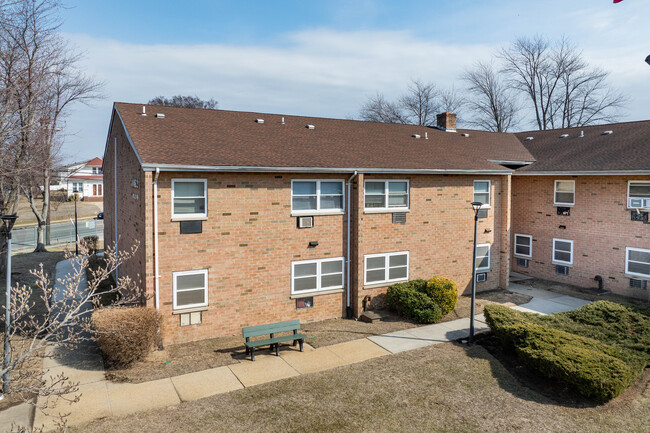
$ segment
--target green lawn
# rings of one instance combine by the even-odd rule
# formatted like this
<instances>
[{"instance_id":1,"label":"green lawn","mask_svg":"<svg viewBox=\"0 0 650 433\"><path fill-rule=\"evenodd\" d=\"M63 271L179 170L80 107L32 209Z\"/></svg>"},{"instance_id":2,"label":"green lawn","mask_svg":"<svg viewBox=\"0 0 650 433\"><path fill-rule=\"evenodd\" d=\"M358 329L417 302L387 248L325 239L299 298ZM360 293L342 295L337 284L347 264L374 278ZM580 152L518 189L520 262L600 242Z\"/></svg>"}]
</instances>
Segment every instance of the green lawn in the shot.
<instances>
[{"instance_id":1,"label":"green lawn","mask_svg":"<svg viewBox=\"0 0 650 433\"><path fill-rule=\"evenodd\" d=\"M79 432L109 432L113 433L143 431L218 432L319 432L360 431L437 432L643 432L650 424L650 391L648 387L648 374L618 398L602 406L560 403L524 386L481 346L469 348L450 343L384 357L353 365L249 388L172 407L124 417L101 420L72 430Z\"/></svg>"}]
</instances>

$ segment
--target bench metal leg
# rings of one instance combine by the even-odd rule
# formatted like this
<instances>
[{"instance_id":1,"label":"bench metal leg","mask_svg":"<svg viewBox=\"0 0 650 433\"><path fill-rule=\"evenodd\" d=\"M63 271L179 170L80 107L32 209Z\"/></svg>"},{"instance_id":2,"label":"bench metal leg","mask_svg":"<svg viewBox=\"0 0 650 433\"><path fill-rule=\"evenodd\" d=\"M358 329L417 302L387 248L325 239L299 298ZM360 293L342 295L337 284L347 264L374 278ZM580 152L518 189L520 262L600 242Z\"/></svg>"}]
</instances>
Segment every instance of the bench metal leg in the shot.
<instances>
[{"instance_id":1,"label":"bench metal leg","mask_svg":"<svg viewBox=\"0 0 650 433\"><path fill-rule=\"evenodd\" d=\"M295 347L297 342L294 338L293 344L292 342L292 347ZM293 334L295 335L297 334L297 330L293 330Z\"/></svg>"},{"instance_id":2,"label":"bench metal leg","mask_svg":"<svg viewBox=\"0 0 650 433\"><path fill-rule=\"evenodd\" d=\"M276 343L275 346L275 350L276 356L279 356L279 343Z\"/></svg>"},{"instance_id":3,"label":"bench metal leg","mask_svg":"<svg viewBox=\"0 0 650 433\"><path fill-rule=\"evenodd\" d=\"M251 357L251 361L255 361L255 349L253 346L250 350Z\"/></svg>"},{"instance_id":4,"label":"bench metal leg","mask_svg":"<svg viewBox=\"0 0 650 433\"><path fill-rule=\"evenodd\" d=\"M302 339L299 340L300 351L303 352L303 346L304 340Z\"/></svg>"}]
</instances>

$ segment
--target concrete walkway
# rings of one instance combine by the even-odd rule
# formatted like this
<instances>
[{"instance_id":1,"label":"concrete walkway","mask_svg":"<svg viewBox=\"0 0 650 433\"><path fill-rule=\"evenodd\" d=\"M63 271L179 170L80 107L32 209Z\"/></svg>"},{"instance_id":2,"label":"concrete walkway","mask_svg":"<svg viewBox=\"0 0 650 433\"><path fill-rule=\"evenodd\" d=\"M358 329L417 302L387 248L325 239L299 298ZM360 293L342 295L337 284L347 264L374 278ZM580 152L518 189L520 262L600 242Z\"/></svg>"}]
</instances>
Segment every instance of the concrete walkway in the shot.
<instances>
[{"instance_id":1,"label":"concrete walkway","mask_svg":"<svg viewBox=\"0 0 650 433\"><path fill-rule=\"evenodd\" d=\"M305 352L299 352L296 348L283 346L280 357L270 354L259 353L254 363L248 357L236 364L138 384L105 381L103 364L96 348L90 347L65 354L59 359L48 360L46 370L49 375L64 372L71 380L79 382L80 401L71 405L62 401L51 413L68 413L68 425L77 425L103 417L122 415L158 408L176 405L180 403L278 380L347 365L391 354L456 340L468 336L469 319L459 319L454 321L424 326L356 340L315 349L305 343ZM547 314L573 309L589 303L583 300L512 283L509 290L533 296L531 302L514 308L525 311ZM34 427L45 426L46 431L54 427L54 420L37 412L34 421ZM476 316L475 327L476 332L484 332L489 329L482 314Z\"/></svg>"}]
</instances>

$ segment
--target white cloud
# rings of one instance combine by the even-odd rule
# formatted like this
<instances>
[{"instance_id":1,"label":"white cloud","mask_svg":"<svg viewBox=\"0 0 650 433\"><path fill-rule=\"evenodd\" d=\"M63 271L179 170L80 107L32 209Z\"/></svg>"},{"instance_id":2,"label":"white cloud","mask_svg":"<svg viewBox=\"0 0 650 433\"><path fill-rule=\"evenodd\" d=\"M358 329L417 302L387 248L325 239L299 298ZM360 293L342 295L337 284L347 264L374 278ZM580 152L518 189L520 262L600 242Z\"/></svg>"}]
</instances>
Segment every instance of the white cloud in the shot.
<instances>
[{"instance_id":1,"label":"white cloud","mask_svg":"<svg viewBox=\"0 0 650 433\"><path fill-rule=\"evenodd\" d=\"M477 60L488 60L496 47L485 45L447 45L419 38L406 31L372 31L340 32L324 29L315 29L285 35L280 46L260 46L213 44L191 45L138 45L74 34L67 36L87 54L85 64L87 71L106 83L107 100L98 103L95 108L77 107L69 118L67 130L80 132L68 138L63 152L75 158L90 157L103 153L112 101L145 102L156 95L195 94L204 98L215 97L223 109L243 110L336 117L355 114L367 97L381 90L388 98L401 93L411 77L430 80L444 87L452 86L464 69ZM603 66L625 77L626 84L645 85L646 95L650 68L628 69L636 59L634 51L616 50L616 64L624 67ZM643 100L644 110L635 110L640 115L650 119L650 101ZM595 50L588 54L604 60L613 53Z\"/></svg>"}]
</instances>

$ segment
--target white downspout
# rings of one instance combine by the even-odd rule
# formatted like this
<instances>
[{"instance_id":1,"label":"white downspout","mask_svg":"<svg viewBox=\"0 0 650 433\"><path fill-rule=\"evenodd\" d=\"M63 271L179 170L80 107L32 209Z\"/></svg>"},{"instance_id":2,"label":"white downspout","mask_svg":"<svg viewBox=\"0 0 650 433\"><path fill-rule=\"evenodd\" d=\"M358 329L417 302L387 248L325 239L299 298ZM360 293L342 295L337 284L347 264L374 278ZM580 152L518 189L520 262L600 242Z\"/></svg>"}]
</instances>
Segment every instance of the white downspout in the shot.
<instances>
[{"instance_id":1,"label":"white downspout","mask_svg":"<svg viewBox=\"0 0 650 433\"><path fill-rule=\"evenodd\" d=\"M154 220L154 272L155 304L156 310L160 311L159 310L159 265L158 242L158 219L157 204L158 186L157 186L160 170L157 166L156 170L155 175L153 182L153 198Z\"/></svg>"},{"instance_id":2,"label":"white downspout","mask_svg":"<svg viewBox=\"0 0 650 433\"><path fill-rule=\"evenodd\" d=\"M118 241L117 218L117 136L114 139L114 192L113 190L114 198L114 216L115 254L115 259L117 263L118 257ZM118 267L116 265L115 272L115 282L117 285L119 278L118 271Z\"/></svg>"},{"instance_id":3,"label":"white downspout","mask_svg":"<svg viewBox=\"0 0 650 433\"><path fill-rule=\"evenodd\" d=\"M351 215L352 211L351 190L352 180L357 176L358 172L355 170L352 176L347 180L347 201L348 199L347 208L347 255L346 259L347 263L346 270L346 290L347 296L346 313L348 318L352 318L351 299L350 289L351 273Z\"/></svg>"}]
</instances>

